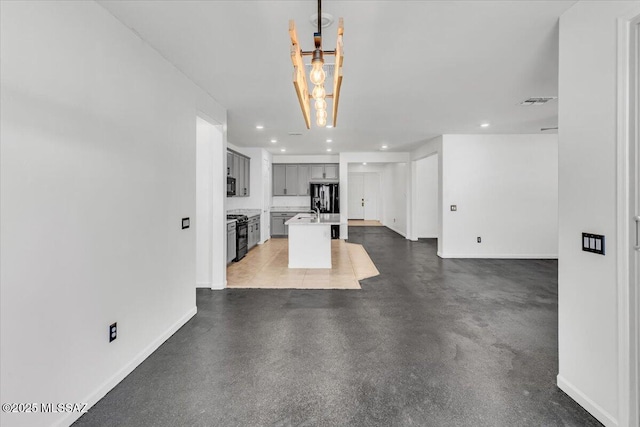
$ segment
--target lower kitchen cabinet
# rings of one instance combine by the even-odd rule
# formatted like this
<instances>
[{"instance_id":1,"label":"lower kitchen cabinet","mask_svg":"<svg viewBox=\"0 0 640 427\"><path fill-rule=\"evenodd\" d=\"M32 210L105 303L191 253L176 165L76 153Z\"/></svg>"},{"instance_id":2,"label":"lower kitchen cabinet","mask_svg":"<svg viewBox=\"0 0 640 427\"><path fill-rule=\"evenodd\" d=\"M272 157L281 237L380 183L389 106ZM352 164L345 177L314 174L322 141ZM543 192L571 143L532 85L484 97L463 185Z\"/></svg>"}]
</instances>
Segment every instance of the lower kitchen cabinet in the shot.
<instances>
[{"instance_id":1,"label":"lower kitchen cabinet","mask_svg":"<svg viewBox=\"0 0 640 427\"><path fill-rule=\"evenodd\" d=\"M299 212L271 212L271 236L277 237L278 236L288 236L288 227L285 222L294 217Z\"/></svg>"},{"instance_id":2,"label":"lower kitchen cabinet","mask_svg":"<svg viewBox=\"0 0 640 427\"><path fill-rule=\"evenodd\" d=\"M236 256L236 222L231 223L227 224L227 263L231 263Z\"/></svg>"},{"instance_id":3,"label":"lower kitchen cabinet","mask_svg":"<svg viewBox=\"0 0 640 427\"><path fill-rule=\"evenodd\" d=\"M261 215L257 215L249 218L248 227L248 249L250 249L258 244L260 240L260 223Z\"/></svg>"}]
</instances>

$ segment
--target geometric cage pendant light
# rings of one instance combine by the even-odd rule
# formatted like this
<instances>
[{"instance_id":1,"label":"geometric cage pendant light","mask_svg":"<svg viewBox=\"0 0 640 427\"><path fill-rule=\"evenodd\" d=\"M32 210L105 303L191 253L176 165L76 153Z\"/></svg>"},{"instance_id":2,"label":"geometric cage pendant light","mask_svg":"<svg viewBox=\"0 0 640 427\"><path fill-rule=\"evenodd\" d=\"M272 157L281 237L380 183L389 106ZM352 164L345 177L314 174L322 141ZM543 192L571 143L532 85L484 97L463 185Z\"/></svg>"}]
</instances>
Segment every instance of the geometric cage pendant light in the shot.
<instances>
[{"instance_id":1,"label":"geometric cage pendant light","mask_svg":"<svg viewBox=\"0 0 640 427\"><path fill-rule=\"evenodd\" d=\"M317 126L325 127L327 123L327 104L326 99L332 99L332 112L333 128L337 123L337 115L340 89L342 81L343 47L343 18L339 18L337 42L335 51L322 51L321 14L321 0L318 0L318 26L317 31L314 35L314 43L315 49L311 51L304 51L300 48L294 20L289 20L289 32L291 40L291 59L294 69L293 82L307 128L310 129L311 121L311 101L313 101ZM325 87L326 74L324 68L324 55L334 55L335 59L333 90L332 94L327 93ZM309 79L314 88L309 93L303 56L311 56L311 68Z\"/></svg>"}]
</instances>

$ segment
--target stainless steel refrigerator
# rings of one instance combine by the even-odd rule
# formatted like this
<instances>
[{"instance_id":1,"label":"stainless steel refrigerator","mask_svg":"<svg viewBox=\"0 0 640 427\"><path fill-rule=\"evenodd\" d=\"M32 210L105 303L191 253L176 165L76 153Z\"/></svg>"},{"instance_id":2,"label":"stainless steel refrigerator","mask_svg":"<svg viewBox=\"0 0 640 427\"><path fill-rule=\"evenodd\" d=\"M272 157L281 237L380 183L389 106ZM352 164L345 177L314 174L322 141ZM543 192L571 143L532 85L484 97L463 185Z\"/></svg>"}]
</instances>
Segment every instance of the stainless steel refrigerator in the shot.
<instances>
[{"instance_id":1,"label":"stainless steel refrigerator","mask_svg":"<svg viewBox=\"0 0 640 427\"><path fill-rule=\"evenodd\" d=\"M333 213L337 214L340 213L339 200L339 183L310 183L310 196L311 208L312 210L319 209L321 213ZM332 238L335 239L339 238L339 225L332 225Z\"/></svg>"}]
</instances>

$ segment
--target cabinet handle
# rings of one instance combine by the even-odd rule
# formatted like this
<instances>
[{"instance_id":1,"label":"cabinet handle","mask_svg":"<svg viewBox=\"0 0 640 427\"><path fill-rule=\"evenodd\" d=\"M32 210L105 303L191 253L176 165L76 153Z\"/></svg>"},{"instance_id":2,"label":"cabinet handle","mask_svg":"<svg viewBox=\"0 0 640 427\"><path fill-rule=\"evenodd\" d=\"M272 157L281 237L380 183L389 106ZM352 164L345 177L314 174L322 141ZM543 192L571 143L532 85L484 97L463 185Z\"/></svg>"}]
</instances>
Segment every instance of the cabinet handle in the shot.
<instances>
[{"instance_id":1,"label":"cabinet handle","mask_svg":"<svg viewBox=\"0 0 640 427\"><path fill-rule=\"evenodd\" d=\"M326 174L327 173L323 172L323 179L326 178Z\"/></svg>"},{"instance_id":2,"label":"cabinet handle","mask_svg":"<svg viewBox=\"0 0 640 427\"><path fill-rule=\"evenodd\" d=\"M638 232L640 221L640 216L637 216L634 218L635 222L635 226L636 236L634 249L637 251L640 251L640 245L639 241Z\"/></svg>"},{"instance_id":3,"label":"cabinet handle","mask_svg":"<svg viewBox=\"0 0 640 427\"><path fill-rule=\"evenodd\" d=\"M284 192L285 196L287 194L287 190L285 187Z\"/></svg>"}]
</instances>

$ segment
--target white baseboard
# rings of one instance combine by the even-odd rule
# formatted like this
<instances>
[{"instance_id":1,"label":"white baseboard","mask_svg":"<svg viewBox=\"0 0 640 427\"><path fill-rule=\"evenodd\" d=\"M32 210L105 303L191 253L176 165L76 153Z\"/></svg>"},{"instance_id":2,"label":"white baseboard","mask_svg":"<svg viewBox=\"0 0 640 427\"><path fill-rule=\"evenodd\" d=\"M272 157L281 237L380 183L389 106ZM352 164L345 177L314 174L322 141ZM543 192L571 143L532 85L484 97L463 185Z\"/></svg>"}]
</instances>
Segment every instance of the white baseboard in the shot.
<instances>
[{"instance_id":1,"label":"white baseboard","mask_svg":"<svg viewBox=\"0 0 640 427\"><path fill-rule=\"evenodd\" d=\"M618 427L618 420L610 414L580 391L574 386L563 378L561 375L557 375L557 383L558 387L607 427Z\"/></svg>"},{"instance_id":2,"label":"white baseboard","mask_svg":"<svg viewBox=\"0 0 640 427\"><path fill-rule=\"evenodd\" d=\"M197 282L196 284L196 288L211 288L211 282Z\"/></svg>"},{"instance_id":3,"label":"white baseboard","mask_svg":"<svg viewBox=\"0 0 640 427\"><path fill-rule=\"evenodd\" d=\"M388 225L384 225L388 228L397 233L406 238L406 233L402 232L394 227Z\"/></svg>"},{"instance_id":4,"label":"white baseboard","mask_svg":"<svg viewBox=\"0 0 640 427\"><path fill-rule=\"evenodd\" d=\"M179 329L197 313L197 307L193 307L185 314L146 347L119 371L101 385L93 392L79 402L87 403L86 411L93 406L127 376ZM69 426L79 418L83 413L70 412L52 426Z\"/></svg>"},{"instance_id":5,"label":"white baseboard","mask_svg":"<svg viewBox=\"0 0 640 427\"><path fill-rule=\"evenodd\" d=\"M225 282L215 283L210 284L209 288L213 290L220 290L226 288L226 283L227 285L226 279Z\"/></svg>"},{"instance_id":6,"label":"white baseboard","mask_svg":"<svg viewBox=\"0 0 640 427\"><path fill-rule=\"evenodd\" d=\"M457 254L445 253L437 252L437 255L442 258L456 258L493 259L558 259L558 254L476 254Z\"/></svg>"}]
</instances>

